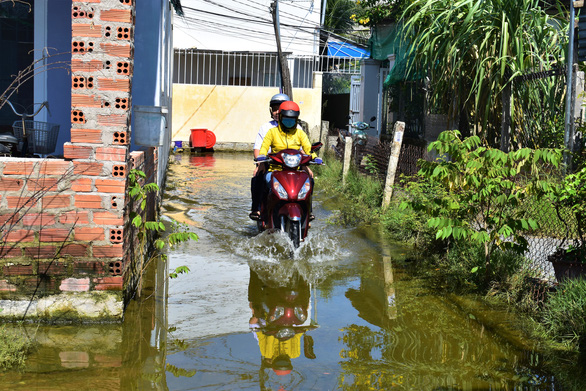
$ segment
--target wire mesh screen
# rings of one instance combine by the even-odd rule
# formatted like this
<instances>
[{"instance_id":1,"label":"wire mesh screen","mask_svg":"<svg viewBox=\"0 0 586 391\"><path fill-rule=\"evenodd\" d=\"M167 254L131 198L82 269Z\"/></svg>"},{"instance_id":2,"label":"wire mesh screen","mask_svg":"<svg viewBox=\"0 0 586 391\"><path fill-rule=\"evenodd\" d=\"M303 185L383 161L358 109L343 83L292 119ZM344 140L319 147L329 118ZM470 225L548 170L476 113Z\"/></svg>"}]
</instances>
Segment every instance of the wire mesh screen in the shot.
<instances>
[{"instance_id":1,"label":"wire mesh screen","mask_svg":"<svg viewBox=\"0 0 586 391\"><path fill-rule=\"evenodd\" d=\"M382 181L386 179L391 149L391 143L387 140L379 140L378 138L369 136L365 145L354 145L353 158L354 162L359 172L375 177ZM428 159L429 157L424 140L405 138L402 145L396 172L397 177L404 176L411 176L416 175L418 168L418 161L421 159Z\"/></svg>"},{"instance_id":2,"label":"wire mesh screen","mask_svg":"<svg viewBox=\"0 0 586 391\"><path fill-rule=\"evenodd\" d=\"M525 147L534 148L562 148L564 144L565 102L566 81L565 68L561 67L546 71L530 73L515 77L511 91L512 99L512 118L511 145L514 150Z\"/></svg>"}]
</instances>

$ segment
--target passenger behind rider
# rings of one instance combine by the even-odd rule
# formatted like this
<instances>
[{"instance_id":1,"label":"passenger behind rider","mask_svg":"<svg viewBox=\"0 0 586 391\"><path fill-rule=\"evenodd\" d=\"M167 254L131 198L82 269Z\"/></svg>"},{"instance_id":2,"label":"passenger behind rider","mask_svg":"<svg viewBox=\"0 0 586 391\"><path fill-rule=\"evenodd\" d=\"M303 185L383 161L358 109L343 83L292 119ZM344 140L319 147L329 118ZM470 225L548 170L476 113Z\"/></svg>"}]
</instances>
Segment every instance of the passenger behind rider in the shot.
<instances>
[{"instance_id":1,"label":"passenger behind rider","mask_svg":"<svg viewBox=\"0 0 586 391\"><path fill-rule=\"evenodd\" d=\"M254 158L257 159L265 134L272 128L278 126L278 110L281 103L290 100L288 95L280 93L271 97L269 104L269 112L272 119L261 126L256 137L253 149ZM255 220L259 218L260 214L260 207L262 200L262 196L264 193L264 175L266 172L266 164L257 164L253 173L253 176L251 180L251 192L252 204L250 218Z\"/></svg>"}]
</instances>

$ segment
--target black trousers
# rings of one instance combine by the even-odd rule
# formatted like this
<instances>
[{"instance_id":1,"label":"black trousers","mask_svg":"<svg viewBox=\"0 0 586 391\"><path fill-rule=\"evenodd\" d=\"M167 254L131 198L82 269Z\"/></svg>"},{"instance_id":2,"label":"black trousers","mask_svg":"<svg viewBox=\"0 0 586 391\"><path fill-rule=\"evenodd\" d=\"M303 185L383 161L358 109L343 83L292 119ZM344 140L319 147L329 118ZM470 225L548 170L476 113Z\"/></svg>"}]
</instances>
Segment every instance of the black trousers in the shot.
<instances>
[{"instance_id":1,"label":"black trousers","mask_svg":"<svg viewBox=\"0 0 586 391\"><path fill-rule=\"evenodd\" d=\"M251 192L252 202L251 211L260 211L261 204L266 194L265 171L259 170L256 175L251 178Z\"/></svg>"}]
</instances>

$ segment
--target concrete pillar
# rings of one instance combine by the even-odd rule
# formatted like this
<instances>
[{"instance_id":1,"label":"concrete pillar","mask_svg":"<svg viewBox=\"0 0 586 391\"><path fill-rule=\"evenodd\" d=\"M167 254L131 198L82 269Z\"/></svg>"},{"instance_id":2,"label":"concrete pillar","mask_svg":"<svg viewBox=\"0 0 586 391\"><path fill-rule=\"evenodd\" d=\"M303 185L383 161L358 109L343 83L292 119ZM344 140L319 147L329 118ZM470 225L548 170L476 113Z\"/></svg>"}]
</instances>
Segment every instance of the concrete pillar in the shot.
<instances>
[{"instance_id":1,"label":"concrete pillar","mask_svg":"<svg viewBox=\"0 0 586 391\"><path fill-rule=\"evenodd\" d=\"M342 176L343 174L342 182L343 180L343 185L345 185L347 176L351 162L352 152L352 138L350 137L345 137L344 159L343 162L343 171Z\"/></svg>"},{"instance_id":2,"label":"concrete pillar","mask_svg":"<svg viewBox=\"0 0 586 391\"><path fill-rule=\"evenodd\" d=\"M319 156L321 156L325 155L325 151L329 151L328 133L329 135L329 121L322 121L321 124L321 128L319 140L323 145L321 150L319 152Z\"/></svg>"},{"instance_id":3,"label":"concrete pillar","mask_svg":"<svg viewBox=\"0 0 586 391\"><path fill-rule=\"evenodd\" d=\"M385 208L390 204L396 172L397 167L401 148L402 144L405 127L405 123L399 121L395 123L391 153L389 160L384 190L382 207Z\"/></svg>"}]
</instances>

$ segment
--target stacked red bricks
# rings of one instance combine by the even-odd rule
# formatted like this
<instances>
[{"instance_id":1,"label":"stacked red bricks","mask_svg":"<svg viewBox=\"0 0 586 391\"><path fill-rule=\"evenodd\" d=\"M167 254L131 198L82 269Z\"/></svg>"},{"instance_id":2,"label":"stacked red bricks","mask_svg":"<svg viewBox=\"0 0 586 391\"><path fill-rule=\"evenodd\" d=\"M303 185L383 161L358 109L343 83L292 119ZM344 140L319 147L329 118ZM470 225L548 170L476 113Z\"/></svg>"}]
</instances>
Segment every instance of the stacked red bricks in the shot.
<instances>
[{"instance_id":1,"label":"stacked red bricks","mask_svg":"<svg viewBox=\"0 0 586 391\"><path fill-rule=\"evenodd\" d=\"M130 90L132 78L133 49L134 5L132 0L72 0L71 123L71 141L64 144L64 159L42 159L0 158L0 226L4 226L3 240L0 244L1 257L0 290L19 293L26 296L36 289L39 295L75 291L113 290L122 292L127 260L125 256L125 194L129 167L130 115Z\"/></svg>"}]
</instances>

